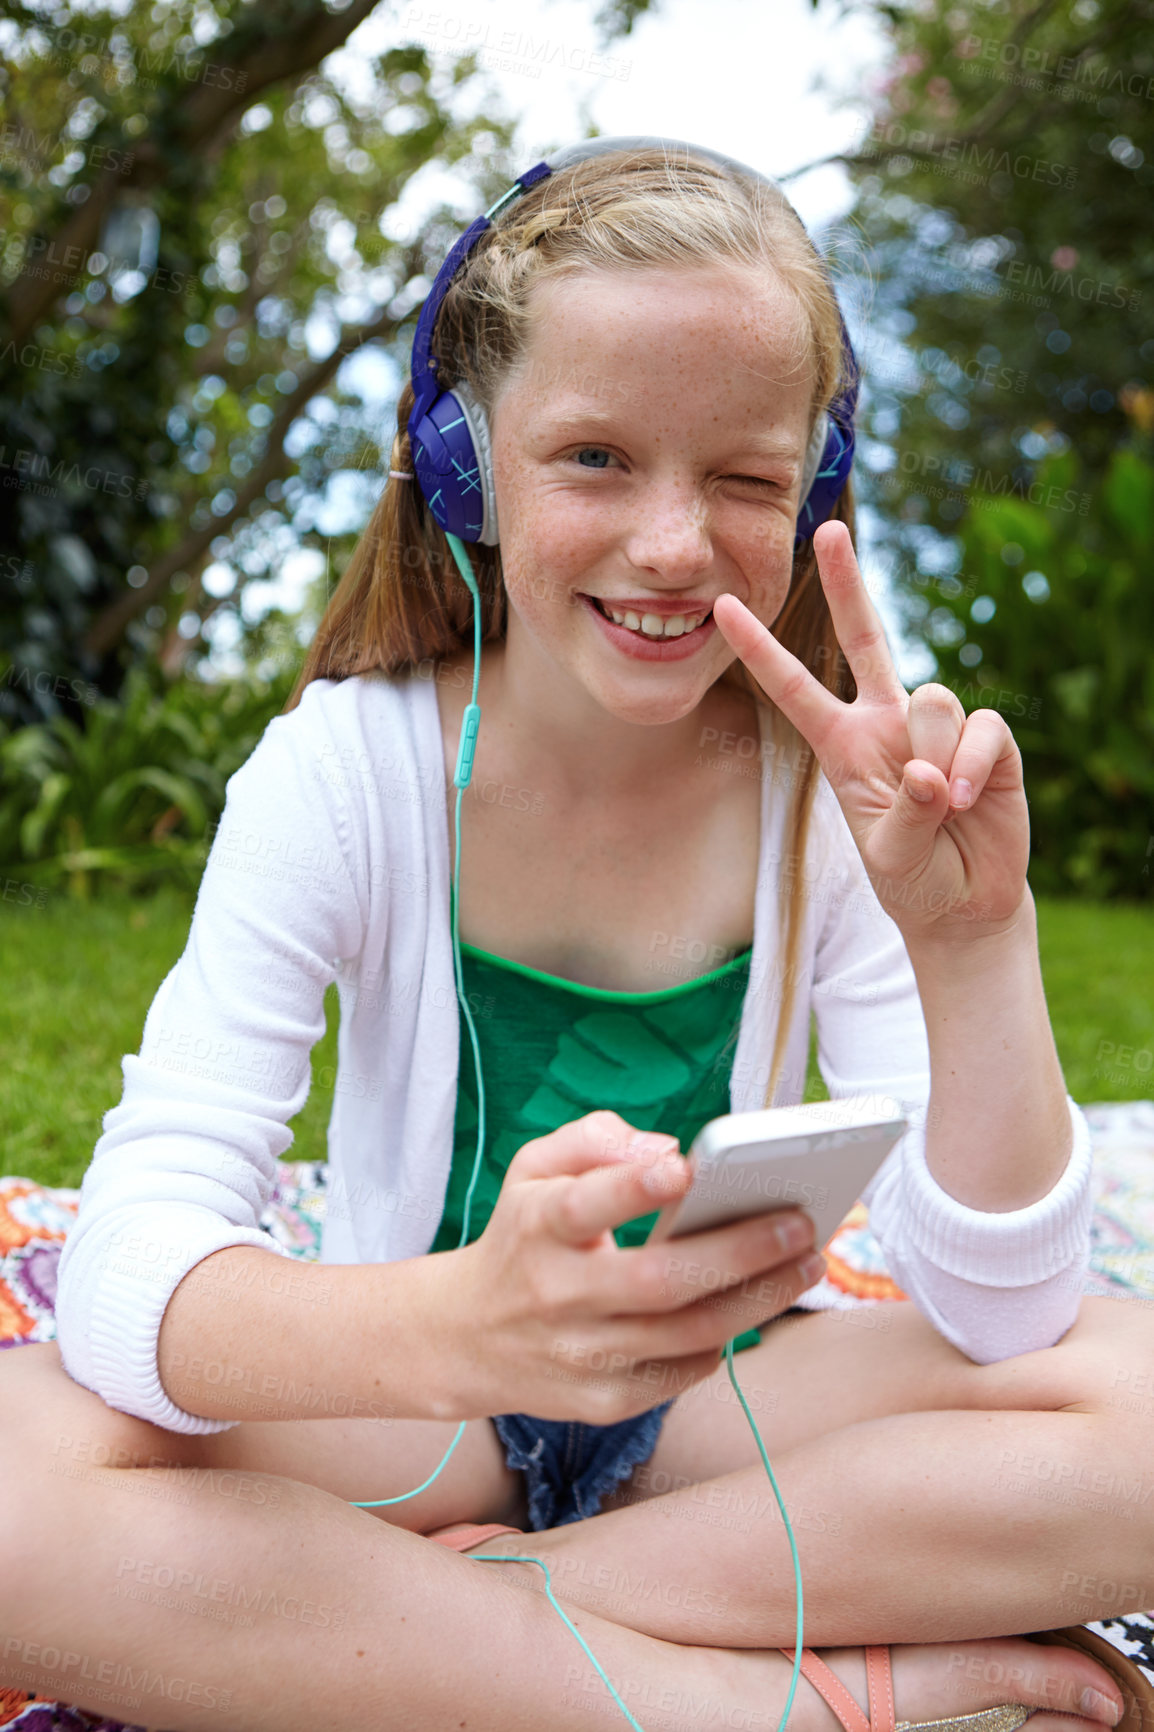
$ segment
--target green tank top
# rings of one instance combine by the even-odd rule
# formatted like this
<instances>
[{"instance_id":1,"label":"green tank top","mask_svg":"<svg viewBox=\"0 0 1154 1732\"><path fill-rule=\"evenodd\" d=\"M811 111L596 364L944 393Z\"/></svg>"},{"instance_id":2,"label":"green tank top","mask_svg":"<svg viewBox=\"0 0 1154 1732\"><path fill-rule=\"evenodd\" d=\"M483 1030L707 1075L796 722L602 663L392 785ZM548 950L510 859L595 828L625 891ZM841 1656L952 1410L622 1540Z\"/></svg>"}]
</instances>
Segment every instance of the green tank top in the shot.
<instances>
[{"instance_id":1,"label":"green tank top","mask_svg":"<svg viewBox=\"0 0 1154 1732\"><path fill-rule=\"evenodd\" d=\"M479 1238L493 1209L509 1163L522 1145L596 1109L612 1109L637 1128L675 1135L685 1155L703 1124L730 1111L729 1083L751 963L751 948L697 979L649 992L609 991L572 982L461 943L462 978L480 1049L485 1096L485 1147L469 1213L468 1243ZM476 1156L478 1108L473 1045L463 1011L458 1003L460 1054L451 1168L442 1215L431 1251L455 1249L460 1241L466 1195ZM644 1244L657 1210L615 1228L616 1242L624 1248ZM760 1332L753 1328L734 1338L734 1351L758 1344Z\"/></svg>"}]
</instances>

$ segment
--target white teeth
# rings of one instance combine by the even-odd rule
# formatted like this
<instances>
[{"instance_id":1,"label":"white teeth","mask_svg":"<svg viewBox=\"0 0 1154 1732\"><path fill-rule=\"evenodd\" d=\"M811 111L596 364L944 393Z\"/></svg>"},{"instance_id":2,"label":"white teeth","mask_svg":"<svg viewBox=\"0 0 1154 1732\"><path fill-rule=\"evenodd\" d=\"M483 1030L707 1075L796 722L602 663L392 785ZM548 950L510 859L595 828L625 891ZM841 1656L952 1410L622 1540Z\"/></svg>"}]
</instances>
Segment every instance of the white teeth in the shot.
<instances>
[{"instance_id":1,"label":"white teeth","mask_svg":"<svg viewBox=\"0 0 1154 1732\"><path fill-rule=\"evenodd\" d=\"M635 611L622 612L614 609L607 604L602 604L610 618L617 624L650 637L677 637L696 629L707 616L703 613L684 616L679 615L664 619L650 612L640 617Z\"/></svg>"}]
</instances>

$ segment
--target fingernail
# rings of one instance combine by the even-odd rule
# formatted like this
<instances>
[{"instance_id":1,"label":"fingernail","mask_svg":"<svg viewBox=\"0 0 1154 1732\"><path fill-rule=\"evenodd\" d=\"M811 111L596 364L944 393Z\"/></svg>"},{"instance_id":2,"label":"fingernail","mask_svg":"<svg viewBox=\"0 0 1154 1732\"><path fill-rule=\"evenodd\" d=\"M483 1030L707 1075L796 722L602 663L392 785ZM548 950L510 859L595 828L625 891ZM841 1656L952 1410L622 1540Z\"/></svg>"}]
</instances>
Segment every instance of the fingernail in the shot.
<instances>
[{"instance_id":1,"label":"fingernail","mask_svg":"<svg viewBox=\"0 0 1154 1732\"><path fill-rule=\"evenodd\" d=\"M626 1157L637 1160L656 1159L664 1154L676 1151L679 1147L678 1139L667 1133L648 1132L635 1132L629 1139L626 1145Z\"/></svg>"},{"instance_id":2,"label":"fingernail","mask_svg":"<svg viewBox=\"0 0 1154 1732\"><path fill-rule=\"evenodd\" d=\"M799 1271L807 1286L816 1282L824 1273L827 1266L825 1257L821 1253L814 1251L799 1263Z\"/></svg>"},{"instance_id":3,"label":"fingernail","mask_svg":"<svg viewBox=\"0 0 1154 1732\"><path fill-rule=\"evenodd\" d=\"M1088 1687L1082 1693L1080 1705L1084 1714L1089 1717L1105 1721L1111 1725L1117 1725L1122 1718L1123 1710L1117 1703L1096 1689Z\"/></svg>"},{"instance_id":4,"label":"fingernail","mask_svg":"<svg viewBox=\"0 0 1154 1732\"><path fill-rule=\"evenodd\" d=\"M779 1223L776 1230L783 1253L793 1253L812 1243L813 1229L808 1219L803 1216L794 1215Z\"/></svg>"},{"instance_id":5,"label":"fingernail","mask_svg":"<svg viewBox=\"0 0 1154 1732\"><path fill-rule=\"evenodd\" d=\"M930 784L922 780L908 776L906 785L912 798L923 803L927 803L933 800L933 790Z\"/></svg>"},{"instance_id":6,"label":"fingernail","mask_svg":"<svg viewBox=\"0 0 1154 1732\"><path fill-rule=\"evenodd\" d=\"M952 784L950 792L952 804L957 808L964 808L970 804L973 792L970 782L963 778L959 778Z\"/></svg>"}]
</instances>

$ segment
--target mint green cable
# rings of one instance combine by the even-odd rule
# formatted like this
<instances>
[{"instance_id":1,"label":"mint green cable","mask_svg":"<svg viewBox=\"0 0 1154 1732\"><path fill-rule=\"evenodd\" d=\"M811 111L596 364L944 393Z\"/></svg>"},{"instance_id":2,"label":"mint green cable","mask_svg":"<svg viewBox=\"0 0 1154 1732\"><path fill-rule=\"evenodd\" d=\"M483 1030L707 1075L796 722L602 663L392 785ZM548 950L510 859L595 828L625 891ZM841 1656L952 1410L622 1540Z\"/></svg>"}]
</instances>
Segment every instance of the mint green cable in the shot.
<instances>
[{"instance_id":1,"label":"mint green cable","mask_svg":"<svg viewBox=\"0 0 1154 1732\"><path fill-rule=\"evenodd\" d=\"M469 1553L473 1561L524 1562L535 1564L543 1569L546 1577L546 1592L550 1602L579 1643L625 1716L634 1732L645 1732L623 1701L586 1642L554 1596L549 1568L541 1559L519 1555L485 1554Z\"/></svg>"},{"instance_id":2,"label":"mint green cable","mask_svg":"<svg viewBox=\"0 0 1154 1732\"><path fill-rule=\"evenodd\" d=\"M731 1339L726 1345L725 1355L728 1374L752 1430L784 1522L789 1540L795 1576L796 1596L796 1625L795 1650L789 1690L777 1732L784 1732L797 1687L803 1643L803 1596L799 1557L791 1525L758 1428L736 1377L733 1362L733 1348ZM518 1554L479 1554L474 1552L469 1554L474 1561L525 1562L537 1564L545 1571L547 1593L549 1600L578 1641L635 1732L645 1732L623 1701L586 1642L554 1597L549 1570L542 1560Z\"/></svg>"},{"instance_id":3,"label":"mint green cable","mask_svg":"<svg viewBox=\"0 0 1154 1732\"><path fill-rule=\"evenodd\" d=\"M792 1528L758 1428L736 1377L733 1362L733 1348L731 1340L726 1343L725 1357L728 1375L736 1391L753 1433L783 1519L790 1545L795 1576L796 1600L796 1622L795 1651L790 1688L777 1732L784 1732L789 1712L793 1702L797 1684L803 1647L803 1593L799 1557Z\"/></svg>"},{"instance_id":4,"label":"mint green cable","mask_svg":"<svg viewBox=\"0 0 1154 1732\"><path fill-rule=\"evenodd\" d=\"M478 1145L466 1198L459 1248L466 1244L471 1204L480 1169L484 1138L484 1099L479 1044L464 988L459 939L460 810L463 786L458 784L455 812L453 939L455 972L460 1002L465 1014L473 1048L478 1086ZM750 1425L787 1531L795 1574L796 1596L796 1626L795 1651L790 1687L777 1732L784 1732L796 1692L803 1646L803 1593L799 1558L793 1531L756 1422L735 1375L731 1339L725 1349L727 1372ZM553 1594L549 1569L542 1560L525 1556L471 1553L473 1561L528 1562L544 1569L548 1599L579 1643L635 1732L645 1732L620 1697L586 1642ZM471 704L477 705L480 656L480 600L468 556L458 536L447 534L451 552L474 598L474 669ZM463 1421L440 1464L423 1483L408 1494L367 1502L348 1500L354 1507L372 1509L410 1500L433 1483L445 1467L465 1431Z\"/></svg>"},{"instance_id":5,"label":"mint green cable","mask_svg":"<svg viewBox=\"0 0 1154 1732\"><path fill-rule=\"evenodd\" d=\"M784 1732L795 1695L803 1646L803 1596L799 1557L791 1525L758 1428L736 1377L733 1362L733 1350L731 1339L726 1345L725 1355L728 1374L753 1432L785 1525L790 1544L795 1575L796 1597L796 1625L795 1652L789 1690L777 1732ZM644 1731L621 1699L594 1655L553 1595L549 1570L541 1560L518 1555L485 1554L469 1553L475 1561L528 1562L537 1564L545 1570L548 1597L568 1627L576 1637L631 1726L638 1732Z\"/></svg>"},{"instance_id":6,"label":"mint green cable","mask_svg":"<svg viewBox=\"0 0 1154 1732\"><path fill-rule=\"evenodd\" d=\"M473 1169L465 1200L464 1214L458 1249L467 1243L471 1205L480 1170L485 1130L483 1085L478 1039L464 989L459 940L460 813L463 788L458 786L454 818L454 884L453 939L455 972L460 1001L466 1016L473 1048L478 1086L478 1143ZM480 598L464 546L455 535L447 537L456 562L472 593L474 602L474 670L471 703L476 706L478 692L481 637L480 614ZM391 1498L363 1502L348 1500L355 1507L368 1509L388 1506L412 1499L434 1482L447 1464L463 1435L466 1422L462 1421L440 1464L426 1481L409 1493Z\"/></svg>"}]
</instances>

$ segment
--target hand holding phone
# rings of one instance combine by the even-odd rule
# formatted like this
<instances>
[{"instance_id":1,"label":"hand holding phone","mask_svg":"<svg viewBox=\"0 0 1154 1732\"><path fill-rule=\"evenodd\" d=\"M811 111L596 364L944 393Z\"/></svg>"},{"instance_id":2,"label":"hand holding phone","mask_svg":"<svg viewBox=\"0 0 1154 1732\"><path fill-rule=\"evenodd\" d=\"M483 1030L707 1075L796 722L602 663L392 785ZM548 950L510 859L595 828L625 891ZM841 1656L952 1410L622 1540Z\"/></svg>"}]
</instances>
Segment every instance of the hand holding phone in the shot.
<instances>
[{"instance_id":1,"label":"hand holding phone","mask_svg":"<svg viewBox=\"0 0 1154 1732\"><path fill-rule=\"evenodd\" d=\"M825 1247L908 1125L897 1100L887 1096L859 1095L833 1101L725 1115L708 1122L699 1132L688 1154L695 1170L690 1192L661 1212L646 1242L652 1244L781 1208L800 1208L814 1220L816 1248Z\"/></svg>"}]
</instances>

